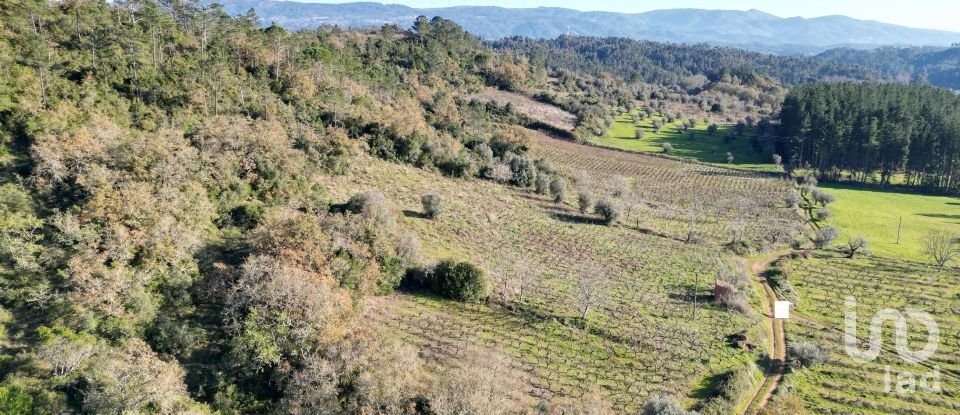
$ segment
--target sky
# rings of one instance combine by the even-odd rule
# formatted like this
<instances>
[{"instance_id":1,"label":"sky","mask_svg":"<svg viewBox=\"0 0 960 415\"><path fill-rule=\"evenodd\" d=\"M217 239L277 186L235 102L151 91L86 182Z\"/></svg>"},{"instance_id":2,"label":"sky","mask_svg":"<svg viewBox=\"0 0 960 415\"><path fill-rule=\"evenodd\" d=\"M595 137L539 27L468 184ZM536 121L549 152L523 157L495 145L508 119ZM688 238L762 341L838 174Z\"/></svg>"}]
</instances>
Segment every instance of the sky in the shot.
<instances>
[{"instance_id":1,"label":"sky","mask_svg":"<svg viewBox=\"0 0 960 415\"><path fill-rule=\"evenodd\" d=\"M827 15L844 15L859 19L874 20L911 27L947 30L960 32L960 1L956 0L805 0L636 0L576 0L562 1L540 0L453 0L449 1L431 0L363 0L400 4L421 8L429 8L459 5L487 5L517 8L524 8L544 6L569 8L586 11L608 11L634 13L660 9L687 8L742 10L757 9L782 17L815 17ZM361 0L292 0L303 2L326 3L341 3Z\"/></svg>"}]
</instances>

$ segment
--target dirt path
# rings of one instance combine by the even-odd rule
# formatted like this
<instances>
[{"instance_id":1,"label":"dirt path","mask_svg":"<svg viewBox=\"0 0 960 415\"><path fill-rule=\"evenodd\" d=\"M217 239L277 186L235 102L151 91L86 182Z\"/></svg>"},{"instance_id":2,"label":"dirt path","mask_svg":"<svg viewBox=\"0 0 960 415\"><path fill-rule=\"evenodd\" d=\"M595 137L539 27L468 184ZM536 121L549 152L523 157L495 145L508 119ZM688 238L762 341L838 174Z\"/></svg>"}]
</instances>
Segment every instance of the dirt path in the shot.
<instances>
[{"instance_id":1,"label":"dirt path","mask_svg":"<svg viewBox=\"0 0 960 415\"><path fill-rule=\"evenodd\" d=\"M744 407L742 415L755 414L760 412L770 399L782 380L784 374L786 358L786 344L783 320L774 319L774 304L777 300L776 294L770 286L764 275L769 265L784 256L789 254L789 251L780 251L756 260L741 259L741 263L751 271L755 280L762 290L761 300L763 311L767 318L767 333L770 340L767 349L771 360L760 387L751 398L749 404Z\"/></svg>"}]
</instances>

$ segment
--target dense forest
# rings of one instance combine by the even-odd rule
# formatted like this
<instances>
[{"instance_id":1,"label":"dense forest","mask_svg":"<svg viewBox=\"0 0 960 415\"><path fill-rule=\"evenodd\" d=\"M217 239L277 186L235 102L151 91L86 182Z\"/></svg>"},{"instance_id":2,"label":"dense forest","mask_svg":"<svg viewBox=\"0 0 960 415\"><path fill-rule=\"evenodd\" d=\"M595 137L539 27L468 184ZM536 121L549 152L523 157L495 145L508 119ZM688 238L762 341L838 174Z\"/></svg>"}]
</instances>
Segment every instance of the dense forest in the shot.
<instances>
[{"instance_id":1,"label":"dense forest","mask_svg":"<svg viewBox=\"0 0 960 415\"><path fill-rule=\"evenodd\" d=\"M794 85L825 80L849 79L854 80L869 80L878 79L879 75L858 65L842 63L796 56L780 56L747 51L733 48L704 45L689 45L635 40L624 38L609 38L562 36L555 39L545 39L541 40L516 37L491 42L495 49L518 51L541 60L550 68L556 70L569 70L597 74L606 72L625 79L663 85L678 84L683 85L687 77L694 75L704 75L715 81L727 74L738 76L747 84L755 84L765 77L784 85Z\"/></svg>"},{"instance_id":2,"label":"dense forest","mask_svg":"<svg viewBox=\"0 0 960 415\"><path fill-rule=\"evenodd\" d=\"M232 18L216 6L202 7L191 1L73 1L13 0L0 3L0 332L0 412L7 414L53 413L265 413L493 413L501 402L473 396L484 393L499 395L488 375L468 367L437 378L425 374L414 349L356 323L361 298L390 292L421 266L417 238L395 226L396 212L377 191L359 193L346 205L332 204L316 177L340 173L354 154L365 153L454 176L502 177L527 185L535 163L524 156L528 135L508 109L458 98L491 84L520 90L547 80L544 70L487 49L449 20L419 18L410 30L392 26L363 32L331 28L294 32L275 26L263 27L254 12ZM461 278L471 268L451 267Z\"/></svg>"},{"instance_id":3,"label":"dense forest","mask_svg":"<svg viewBox=\"0 0 960 415\"><path fill-rule=\"evenodd\" d=\"M871 50L864 50L841 48L825 51L815 57L832 62L860 65L878 72L886 78L900 82L932 85L955 90L960 90L960 47L943 48L935 47L917 47L907 48L884 47Z\"/></svg>"},{"instance_id":4,"label":"dense forest","mask_svg":"<svg viewBox=\"0 0 960 415\"><path fill-rule=\"evenodd\" d=\"M809 165L825 178L838 180L842 176L861 182L873 180L875 173L879 173L879 183L890 184L895 173L903 173L905 184L935 191L955 193L960 191L960 162L960 97L951 91L930 87L895 84L849 83L823 83L796 87L786 96L781 115L780 144L788 159L798 167Z\"/></svg>"}]
</instances>

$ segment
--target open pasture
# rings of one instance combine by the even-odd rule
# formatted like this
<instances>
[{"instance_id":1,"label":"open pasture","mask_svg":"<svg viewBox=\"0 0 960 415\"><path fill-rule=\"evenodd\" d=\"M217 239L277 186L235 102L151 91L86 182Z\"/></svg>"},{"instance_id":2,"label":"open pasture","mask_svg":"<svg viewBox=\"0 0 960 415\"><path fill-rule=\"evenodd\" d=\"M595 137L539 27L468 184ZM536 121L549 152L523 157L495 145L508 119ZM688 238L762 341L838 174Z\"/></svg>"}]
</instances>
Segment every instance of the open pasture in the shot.
<instances>
[{"instance_id":1,"label":"open pasture","mask_svg":"<svg viewBox=\"0 0 960 415\"><path fill-rule=\"evenodd\" d=\"M835 214L829 221L841 230L840 243L845 243L848 237L864 236L870 243L870 249L877 254L890 257L926 262L932 261L923 252L923 240L932 231L944 231L960 233L960 200L952 197L911 194L892 190L882 190L869 187L823 183L820 187L835 196L837 200L828 207ZM900 229L900 240L897 244L898 225Z\"/></svg>"},{"instance_id":2,"label":"open pasture","mask_svg":"<svg viewBox=\"0 0 960 415\"><path fill-rule=\"evenodd\" d=\"M419 346L423 355L433 356L439 365L472 347L485 347L505 352L533 398L575 398L598 391L617 407L633 411L650 396L672 394L692 403L692 397L709 394L710 380L742 362L756 359L751 352L731 346L728 337L741 332L760 332L760 320L721 309L710 301L713 282L721 260L712 248L694 246L627 228L599 225L567 205L558 205L532 192L485 182L448 179L426 171L365 157L347 175L325 178L332 199L345 201L356 189L380 189L403 213L400 225L419 234L428 260L455 256L470 260L488 271L492 284L492 304L466 305L411 293L373 299L366 316L388 330L393 330ZM420 194L435 191L446 200L446 214L431 221L420 216ZM580 319L585 303L580 299L584 280L596 283L599 300L591 306L585 322ZM516 276L534 272L534 282L522 285Z\"/></svg>"},{"instance_id":3,"label":"open pasture","mask_svg":"<svg viewBox=\"0 0 960 415\"><path fill-rule=\"evenodd\" d=\"M749 128L728 142L723 139L734 130L734 126L729 124L718 124L717 130L712 133L708 132L709 123L694 119L694 125L686 129L681 128L688 120L684 118L676 119L671 123L659 113L645 118L638 123L634 123L633 116L641 110L634 111L616 116L612 125L605 135L594 140L599 145L633 151L649 153L663 153L663 144L668 143L674 147L670 154L677 157L688 158L710 163L723 164L759 171L774 172L782 171L772 163L772 160L754 149L750 142L755 135L754 129ZM662 128L658 130L654 128L654 121L662 123ZM728 152L734 156L733 163L728 163L727 156ZM638 129L643 131L643 137L638 139L636 135Z\"/></svg>"}]
</instances>

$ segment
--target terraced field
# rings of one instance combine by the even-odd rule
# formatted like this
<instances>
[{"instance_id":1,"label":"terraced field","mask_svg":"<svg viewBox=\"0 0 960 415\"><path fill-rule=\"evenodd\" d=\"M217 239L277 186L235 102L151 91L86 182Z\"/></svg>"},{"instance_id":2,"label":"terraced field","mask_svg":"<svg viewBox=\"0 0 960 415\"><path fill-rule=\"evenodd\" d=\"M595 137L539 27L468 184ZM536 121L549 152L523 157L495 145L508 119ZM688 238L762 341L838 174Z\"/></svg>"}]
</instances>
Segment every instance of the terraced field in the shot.
<instances>
[{"instance_id":1,"label":"terraced field","mask_svg":"<svg viewBox=\"0 0 960 415\"><path fill-rule=\"evenodd\" d=\"M591 147L539 135L533 152L535 156L548 160L569 176L588 180L581 186L607 194L612 193L616 175L627 178L638 192L637 197L640 201L637 216L640 227L650 227L683 240L690 229L710 243L720 245L727 244L739 235L753 246L764 251L784 246L798 235L797 226L799 219L795 210L784 208L783 196L792 185L787 181L773 178L767 175L697 163L683 163L664 158L616 150Z\"/></svg>"},{"instance_id":2,"label":"terraced field","mask_svg":"<svg viewBox=\"0 0 960 415\"><path fill-rule=\"evenodd\" d=\"M798 305L793 317L786 325L788 342L812 341L830 349L830 359L827 364L790 375L794 392L800 396L815 414L954 414L960 411L960 286L960 279L952 269L938 274L934 268L919 263L875 257L867 257L851 260L835 254L823 253L806 260L792 260L789 280L798 294ZM921 363L908 363L898 356L895 345L893 322L884 323L883 348L877 360L867 363L859 363L847 355L843 346L845 302L847 296L855 297L858 320L858 343L861 350L867 350L870 319L880 310L890 308L902 312L913 309L929 313L939 326L938 348L930 359ZM935 370L939 371L941 392L926 391L919 387L913 392L897 392L898 375L908 372L919 378ZM920 351L927 342L927 332L924 325L912 318L908 318L907 343L911 351ZM889 382L884 379L889 372Z\"/></svg>"},{"instance_id":3,"label":"terraced field","mask_svg":"<svg viewBox=\"0 0 960 415\"><path fill-rule=\"evenodd\" d=\"M609 227L593 223L568 205L559 205L531 192L480 181L452 180L432 173L371 158L359 160L347 175L324 179L333 199L344 201L357 189L380 189L404 212L400 225L419 234L429 260L455 256L470 260L488 271L495 286L494 302L481 305L466 305L410 293L374 299L367 309L367 318L407 338L440 366L457 359L476 346L504 353L513 363L508 375L524 383L531 400L575 398L598 391L620 410L633 411L650 396L675 395L688 404L710 392L712 379L743 362L756 360L754 353L731 346L728 337L746 331L750 338L760 343L761 321L719 308L710 301L713 280L722 265L715 248L696 246L622 227ZM443 218L428 221L419 214L421 194L435 191L447 201ZM585 275L598 282L598 299L590 309L585 323L580 320L584 302L579 300ZM517 275L535 273L534 283L520 284ZM722 175L707 180L723 182ZM675 163L653 159L654 163Z\"/></svg>"}]
</instances>

